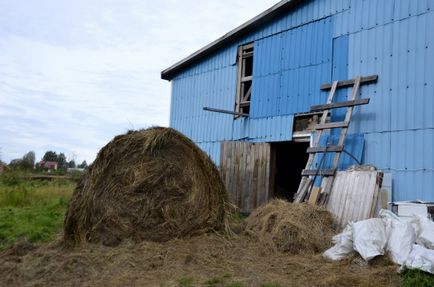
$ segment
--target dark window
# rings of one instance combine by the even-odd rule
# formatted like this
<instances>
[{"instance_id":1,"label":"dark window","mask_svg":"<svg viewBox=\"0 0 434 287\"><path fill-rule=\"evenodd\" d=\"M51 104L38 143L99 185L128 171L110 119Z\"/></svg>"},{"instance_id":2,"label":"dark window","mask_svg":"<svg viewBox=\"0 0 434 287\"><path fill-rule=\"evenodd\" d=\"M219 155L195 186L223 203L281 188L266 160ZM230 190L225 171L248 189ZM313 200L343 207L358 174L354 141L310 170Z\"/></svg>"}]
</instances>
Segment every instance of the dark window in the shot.
<instances>
[{"instance_id":1,"label":"dark window","mask_svg":"<svg viewBox=\"0 0 434 287\"><path fill-rule=\"evenodd\" d=\"M235 110L236 112L245 114L249 114L250 110L250 105L252 89L253 63L253 42L239 47L237 63L238 63L237 91Z\"/></svg>"}]
</instances>

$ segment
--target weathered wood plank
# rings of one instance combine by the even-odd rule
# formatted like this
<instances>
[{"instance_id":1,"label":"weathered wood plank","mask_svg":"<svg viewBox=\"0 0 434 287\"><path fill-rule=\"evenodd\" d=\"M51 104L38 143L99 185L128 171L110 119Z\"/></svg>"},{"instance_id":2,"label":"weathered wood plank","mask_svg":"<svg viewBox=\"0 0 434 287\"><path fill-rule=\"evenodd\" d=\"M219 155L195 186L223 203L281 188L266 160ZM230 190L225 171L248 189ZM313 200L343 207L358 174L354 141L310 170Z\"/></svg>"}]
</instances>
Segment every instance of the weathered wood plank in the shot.
<instances>
[{"instance_id":1,"label":"weathered wood plank","mask_svg":"<svg viewBox=\"0 0 434 287\"><path fill-rule=\"evenodd\" d=\"M321 105L316 105L311 107L310 111L313 112L323 111L326 110L340 108L354 106L364 105L369 103L371 99L367 98L363 98L365 99L361 99L349 101L340 102L336 103Z\"/></svg>"},{"instance_id":2,"label":"weathered wood plank","mask_svg":"<svg viewBox=\"0 0 434 287\"><path fill-rule=\"evenodd\" d=\"M344 146L328 146L326 147L311 147L307 148L306 153L319 153L336 152L341 152L344 150Z\"/></svg>"},{"instance_id":3,"label":"weathered wood plank","mask_svg":"<svg viewBox=\"0 0 434 287\"><path fill-rule=\"evenodd\" d=\"M303 176L316 176L314 175L321 176L332 176L334 175L336 170L334 169L325 169L323 170L303 170L302 173Z\"/></svg>"},{"instance_id":4,"label":"weathered wood plank","mask_svg":"<svg viewBox=\"0 0 434 287\"><path fill-rule=\"evenodd\" d=\"M372 76L361 77L361 81L360 82L361 84L374 83L378 80L378 75L370 75ZM355 80L353 79L349 80L339 81L337 86L338 88L349 87L355 84ZM320 88L322 90L329 90L332 88L332 84L328 83L326 84L322 84Z\"/></svg>"},{"instance_id":5,"label":"weathered wood plank","mask_svg":"<svg viewBox=\"0 0 434 287\"><path fill-rule=\"evenodd\" d=\"M349 126L349 122L329 122L331 123L319 124L314 127L317 130L331 129L336 128L347 128Z\"/></svg>"},{"instance_id":6,"label":"weathered wood plank","mask_svg":"<svg viewBox=\"0 0 434 287\"><path fill-rule=\"evenodd\" d=\"M271 149L270 144L266 143L234 142L225 142L221 149L222 156L221 161L222 176L224 176L224 182L229 195L230 200L244 212L250 212L261 204L267 202L270 188L270 161Z\"/></svg>"}]
</instances>

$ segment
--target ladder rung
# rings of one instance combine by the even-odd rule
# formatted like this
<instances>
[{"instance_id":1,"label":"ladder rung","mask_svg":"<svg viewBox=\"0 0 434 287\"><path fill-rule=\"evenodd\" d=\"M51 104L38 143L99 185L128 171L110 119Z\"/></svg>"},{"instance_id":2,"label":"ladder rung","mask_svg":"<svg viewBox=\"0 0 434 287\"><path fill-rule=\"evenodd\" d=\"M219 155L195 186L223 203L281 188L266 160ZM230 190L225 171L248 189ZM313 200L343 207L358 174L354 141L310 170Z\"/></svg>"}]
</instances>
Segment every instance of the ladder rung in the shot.
<instances>
[{"instance_id":1,"label":"ladder rung","mask_svg":"<svg viewBox=\"0 0 434 287\"><path fill-rule=\"evenodd\" d=\"M323 170L303 170L302 172L302 176L316 176L314 175L321 176L334 176L335 172L335 169L327 169Z\"/></svg>"},{"instance_id":2,"label":"ladder rung","mask_svg":"<svg viewBox=\"0 0 434 287\"><path fill-rule=\"evenodd\" d=\"M327 147L309 147L306 152L309 153L319 153L336 152L341 152L344 150L344 146L329 146Z\"/></svg>"},{"instance_id":3,"label":"ladder rung","mask_svg":"<svg viewBox=\"0 0 434 287\"><path fill-rule=\"evenodd\" d=\"M320 105L312 106L310 110L312 112L321 111L338 108L355 106L368 104L370 100L369 98L364 98L366 99L361 99L357 100L334 103L324 105Z\"/></svg>"},{"instance_id":4,"label":"ladder rung","mask_svg":"<svg viewBox=\"0 0 434 287\"><path fill-rule=\"evenodd\" d=\"M347 128L349 126L349 122L330 122L332 123L320 124L316 125L315 128L317 130L331 129L336 128Z\"/></svg>"},{"instance_id":5,"label":"ladder rung","mask_svg":"<svg viewBox=\"0 0 434 287\"><path fill-rule=\"evenodd\" d=\"M370 75L372 76L362 77L360 83L361 84L375 82L377 81L378 77L378 75ZM355 82L355 79L353 79L349 80L339 81L337 87L340 88L353 86ZM332 86L332 84L328 84L322 84L320 89L323 90L330 90Z\"/></svg>"}]
</instances>

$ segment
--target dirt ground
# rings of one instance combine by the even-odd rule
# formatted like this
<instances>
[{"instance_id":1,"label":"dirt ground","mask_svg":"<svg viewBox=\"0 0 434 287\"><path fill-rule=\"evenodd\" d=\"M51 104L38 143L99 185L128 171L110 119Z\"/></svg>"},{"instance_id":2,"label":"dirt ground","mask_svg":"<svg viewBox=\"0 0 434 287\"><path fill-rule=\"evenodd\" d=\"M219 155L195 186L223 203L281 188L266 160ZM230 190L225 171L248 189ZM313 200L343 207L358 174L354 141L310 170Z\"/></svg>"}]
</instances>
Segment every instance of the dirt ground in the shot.
<instances>
[{"instance_id":1,"label":"dirt ground","mask_svg":"<svg viewBox=\"0 0 434 287\"><path fill-rule=\"evenodd\" d=\"M217 234L206 234L192 238L172 240L164 243L146 242L137 243L125 242L116 247L109 247L98 244L93 244L70 250L63 248L59 240L53 243L34 246L25 242L17 243L14 248L0 252L0 286L6 286L396 286L400 284L396 266L383 259L377 259L367 265L359 258L355 257L338 263L326 262L320 254L308 255L290 255L267 249L250 236L242 234L229 239Z\"/></svg>"}]
</instances>

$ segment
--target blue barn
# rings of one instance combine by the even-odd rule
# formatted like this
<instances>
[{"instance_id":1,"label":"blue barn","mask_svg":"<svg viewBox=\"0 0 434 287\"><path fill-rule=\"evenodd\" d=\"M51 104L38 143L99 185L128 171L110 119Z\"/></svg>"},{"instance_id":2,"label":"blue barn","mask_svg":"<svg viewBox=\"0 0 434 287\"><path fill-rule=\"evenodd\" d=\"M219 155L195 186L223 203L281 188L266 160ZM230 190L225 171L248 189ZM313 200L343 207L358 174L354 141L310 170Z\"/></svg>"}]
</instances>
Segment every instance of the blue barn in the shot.
<instances>
[{"instance_id":1,"label":"blue barn","mask_svg":"<svg viewBox=\"0 0 434 287\"><path fill-rule=\"evenodd\" d=\"M363 76L378 75L377 82L361 86L360 98L370 98L369 104L355 108L345 143L346 154L342 157L338 168L342 169L357 163L372 165L392 176L393 201L416 200L434 201L434 33L434 0L284 0L162 72L161 78L172 82L170 126L182 132L200 146L222 170L223 177L232 199L247 211L275 196L291 198L298 187L301 172L307 161L306 148L312 144L313 135L312 124L318 122L319 113L311 112L311 106L326 104L328 92L320 89L320 85ZM344 116L345 109L336 109L331 114L331 120L338 120ZM337 92L338 100L345 101L351 89ZM326 141L336 140L337 136L332 130ZM248 196L248 203L242 204L244 196Z\"/></svg>"}]
</instances>

